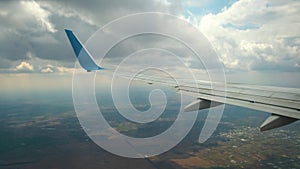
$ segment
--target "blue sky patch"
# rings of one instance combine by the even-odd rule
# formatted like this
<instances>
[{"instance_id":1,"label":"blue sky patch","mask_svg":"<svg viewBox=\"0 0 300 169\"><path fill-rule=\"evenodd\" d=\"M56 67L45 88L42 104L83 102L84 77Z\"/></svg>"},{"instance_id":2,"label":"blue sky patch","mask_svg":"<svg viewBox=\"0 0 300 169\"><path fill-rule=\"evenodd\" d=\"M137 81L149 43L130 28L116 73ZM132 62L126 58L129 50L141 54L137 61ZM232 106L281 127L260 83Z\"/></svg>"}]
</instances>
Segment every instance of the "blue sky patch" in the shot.
<instances>
[{"instance_id":1,"label":"blue sky patch","mask_svg":"<svg viewBox=\"0 0 300 169\"><path fill-rule=\"evenodd\" d=\"M224 7L229 7L236 2L238 1L236 0L208 0L210 1L202 2L204 3L196 6L185 6L185 9L191 12L195 15L200 16L202 16L209 13L214 13L212 14L220 13Z\"/></svg>"},{"instance_id":2,"label":"blue sky patch","mask_svg":"<svg viewBox=\"0 0 300 169\"><path fill-rule=\"evenodd\" d=\"M223 27L226 28L231 28L241 30L258 29L259 27L260 26L253 24L249 23L244 25L235 25L231 23L226 23L228 24L224 24Z\"/></svg>"}]
</instances>

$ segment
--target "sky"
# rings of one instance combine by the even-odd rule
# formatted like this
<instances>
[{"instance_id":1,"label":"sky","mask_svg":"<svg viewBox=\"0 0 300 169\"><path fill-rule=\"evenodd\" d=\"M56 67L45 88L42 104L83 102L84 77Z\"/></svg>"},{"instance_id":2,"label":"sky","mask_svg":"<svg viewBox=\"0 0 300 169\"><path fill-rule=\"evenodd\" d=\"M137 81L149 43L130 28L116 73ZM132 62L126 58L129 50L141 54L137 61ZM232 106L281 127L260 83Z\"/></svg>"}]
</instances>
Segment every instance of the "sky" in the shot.
<instances>
[{"instance_id":1,"label":"sky","mask_svg":"<svg viewBox=\"0 0 300 169\"><path fill-rule=\"evenodd\" d=\"M0 86L2 91L9 91L51 88L71 88L72 76L75 60L73 52L64 32L65 28L73 30L83 43L96 31L107 23L120 17L136 13L147 12L161 12L177 16L191 23L196 27L208 38L223 64L226 72L226 77L232 82L283 86L300 87L300 40L300 1L294 0L206 0L151 0L147 1L135 0L118 1L114 0L83 1L79 0L69 1L0 1Z\"/></svg>"}]
</instances>

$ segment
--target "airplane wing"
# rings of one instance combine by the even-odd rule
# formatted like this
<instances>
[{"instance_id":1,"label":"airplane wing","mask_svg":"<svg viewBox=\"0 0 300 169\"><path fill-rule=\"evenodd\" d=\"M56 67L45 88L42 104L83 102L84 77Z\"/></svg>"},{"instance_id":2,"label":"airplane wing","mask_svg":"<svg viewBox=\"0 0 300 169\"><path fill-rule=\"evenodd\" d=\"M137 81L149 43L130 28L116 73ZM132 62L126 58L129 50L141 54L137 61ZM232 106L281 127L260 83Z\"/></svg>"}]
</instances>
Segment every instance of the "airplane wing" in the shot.
<instances>
[{"instance_id":1,"label":"airplane wing","mask_svg":"<svg viewBox=\"0 0 300 169\"><path fill-rule=\"evenodd\" d=\"M143 74L136 77L135 79L147 82L149 84L156 83L171 86L175 88L180 92L195 96L199 99L186 106L185 112L205 109L223 104L227 104L244 107L261 111L270 112L271 114L260 127L261 132L262 131L268 130L289 124L300 119L300 89L290 88L284 88L265 86L260 86L240 84L226 84L226 91L223 91L224 87L217 87L223 84L213 85L216 87L211 88L210 82L199 81L196 86L187 83L183 84L176 84L169 80L158 77ZM86 49L71 30L66 30L67 35L80 64L86 71L93 71L103 69L103 68L95 64L94 60ZM122 77L126 77L125 73ZM80 52L84 53L79 55Z\"/></svg>"}]
</instances>

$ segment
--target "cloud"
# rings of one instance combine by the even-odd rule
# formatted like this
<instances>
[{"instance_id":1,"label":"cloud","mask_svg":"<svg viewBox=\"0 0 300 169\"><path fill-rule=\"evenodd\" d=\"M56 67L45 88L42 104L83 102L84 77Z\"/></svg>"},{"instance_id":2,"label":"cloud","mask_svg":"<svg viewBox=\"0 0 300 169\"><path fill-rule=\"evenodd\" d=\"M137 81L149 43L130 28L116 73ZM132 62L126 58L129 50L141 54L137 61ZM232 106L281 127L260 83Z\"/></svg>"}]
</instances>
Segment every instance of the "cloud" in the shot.
<instances>
[{"instance_id":1,"label":"cloud","mask_svg":"<svg viewBox=\"0 0 300 169\"><path fill-rule=\"evenodd\" d=\"M299 71L300 57L300 35L299 31L300 25L299 19L300 7L300 1L275 0L271 1L261 0L241 0L234 3L218 12L214 11L204 16L200 12L193 15L200 15L196 20L186 16L186 11L193 13L195 9L199 9L215 5L220 9L220 3L206 0L195 1L163 0L143 1L137 0L119 1L115 0L109 1L102 0L98 1L54 1L0 1L0 68L10 70L15 69L16 65L23 61L34 66L36 72L70 72L74 64L75 58L72 50L64 32L64 28L71 28L83 42L98 29L107 23L117 18L134 13L155 11L168 13L185 18L194 24L198 24L199 29L206 35L213 45L225 66L231 70L250 70L263 71L267 70L290 71ZM183 48L171 41L154 38L145 38L133 42L129 41L116 47L110 54L111 58L132 52L145 46L165 48L185 56L189 54ZM194 62L187 59L188 64L195 68L200 65L193 65ZM55 65L52 69L47 64ZM173 25L165 29L172 29Z\"/></svg>"},{"instance_id":2,"label":"cloud","mask_svg":"<svg viewBox=\"0 0 300 169\"><path fill-rule=\"evenodd\" d=\"M74 69L75 68L68 68L61 66L55 66L48 64L46 66L40 69L40 72L43 73L73 73Z\"/></svg>"},{"instance_id":3,"label":"cloud","mask_svg":"<svg viewBox=\"0 0 300 169\"><path fill-rule=\"evenodd\" d=\"M74 72L74 68L68 68L60 65L56 65L48 64L52 62L48 61L46 62L36 62L36 65L37 63L39 68L36 73L64 73L69 74L67 73L72 73ZM51 63L55 64L54 62Z\"/></svg>"},{"instance_id":4,"label":"cloud","mask_svg":"<svg viewBox=\"0 0 300 169\"><path fill-rule=\"evenodd\" d=\"M44 73L53 73L55 71L50 68L48 66L47 68L41 69L41 71L39 72Z\"/></svg>"},{"instance_id":5,"label":"cloud","mask_svg":"<svg viewBox=\"0 0 300 169\"><path fill-rule=\"evenodd\" d=\"M72 73L74 70L74 68L58 67L56 67L57 72L62 73Z\"/></svg>"},{"instance_id":6,"label":"cloud","mask_svg":"<svg viewBox=\"0 0 300 169\"><path fill-rule=\"evenodd\" d=\"M77 17L89 24L93 25L102 26L107 23L111 21L120 17L134 13L147 12L154 12L152 11L161 12L165 12L169 13L178 14L182 12L177 7L177 1L156 0L149 1L131 0L123 1L115 0L105 1L107 0L89 1L83 1L79 0L69 1L61 1L55 0L53 1L39 1L40 4L45 7L61 16L70 18ZM174 8L178 10L176 12Z\"/></svg>"},{"instance_id":7,"label":"cloud","mask_svg":"<svg viewBox=\"0 0 300 169\"><path fill-rule=\"evenodd\" d=\"M0 74L13 74L20 73L24 74L28 73L32 74L32 73L36 74L41 73L53 73L68 74L73 73L74 69L75 68L71 68L63 66L63 64L56 62L58 61L47 60L41 59L35 56L30 52L28 52L27 55L27 59L23 61L15 61L11 62L7 61L4 59L0 60L1 61L0 68ZM74 63L70 63L70 67L74 67Z\"/></svg>"},{"instance_id":8,"label":"cloud","mask_svg":"<svg viewBox=\"0 0 300 169\"><path fill-rule=\"evenodd\" d=\"M83 42L93 33L105 24L113 20L122 16L138 12L153 11L168 12L174 9L168 1L153 0L155 1L141 1L137 0L119 1L114 0L110 1L103 0L97 1L89 1L85 2L80 0L76 0L71 2L65 1L0 1L0 31L1 35L0 40L0 61L12 62L9 64L0 64L0 68L7 68L7 65L13 66L13 63L28 60L28 52L40 59L56 61L60 62L60 66L67 67L72 66L75 60L74 54L66 37L64 30L66 28L72 29ZM172 11L178 13L181 11Z\"/></svg>"},{"instance_id":9,"label":"cloud","mask_svg":"<svg viewBox=\"0 0 300 169\"><path fill-rule=\"evenodd\" d=\"M54 26L49 20L49 16L52 14L50 12L42 8L41 7L37 2L33 1L21 1L21 5L25 8L25 11L29 13L35 17L42 27L43 27L47 30L53 33L57 31Z\"/></svg>"},{"instance_id":10,"label":"cloud","mask_svg":"<svg viewBox=\"0 0 300 169\"><path fill-rule=\"evenodd\" d=\"M22 62L18 65L17 65L15 69L18 71L33 71L34 69L34 67L29 63L24 61Z\"/></svg>"},{"instance_id":11,"label":"cloud","mask_svg":"<svg viewBox=\"0 0 300 169\"><path fill-rule=\"evenodd\" d=\"M272 1L260 0L240 0L232 5L231 7L225 8L219 13L215 14L208 14L202 17L201 21L198 25L200 29L208 38L212 43L225 66L228 68L239 70L261 70L294 71L299 71L299 68L292 65L300 62L300 47L299 43L300 39L300 24L299 20L300 6L300 1L286 1L276 0Z\"/></svg>"}]
</instances>

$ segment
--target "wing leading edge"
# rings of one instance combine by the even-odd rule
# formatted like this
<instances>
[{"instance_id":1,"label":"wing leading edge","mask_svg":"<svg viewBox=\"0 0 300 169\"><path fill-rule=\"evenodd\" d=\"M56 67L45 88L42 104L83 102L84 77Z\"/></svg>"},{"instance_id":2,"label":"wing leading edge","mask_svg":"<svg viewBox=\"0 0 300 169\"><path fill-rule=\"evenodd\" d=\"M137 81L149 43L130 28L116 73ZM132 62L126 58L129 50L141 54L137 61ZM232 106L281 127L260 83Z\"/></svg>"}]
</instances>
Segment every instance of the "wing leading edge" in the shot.
<instances>
[{"instance_id":1,"label":"wing leading edge","mask_svg":"<svg viewBox=\"0 0 300 169\"><path fill-rule=\"evenodd\" d=\"M199 99L185 107L185 112L200 110L217 106L221 104L229 104L242 107L268 112L272 113L271 114L260 127L261 132L262 131L268 130L289 124L300 119L300 89L270 87L266 86L260 86L236 84L226 84L226 91L222 91L223 88L217 89L219 87L211 88L210 83L197 83L197 87L188 83L179 85L169 80L158 77L144 75L142 76L137 76L136 80L144 81L149 84L153 84L154 83L171 86L176 88L178 92L186 93L186 94L195 96ZM89 72L91 71L103 69L103 68L97 65L87 50L71 30L65 30L66 33L71 44L77 59L82 67ZM124 76L120 76L126 78L126 72ZM225 95L227 99L223 99Z\"/></svg>"}]
</instances>

